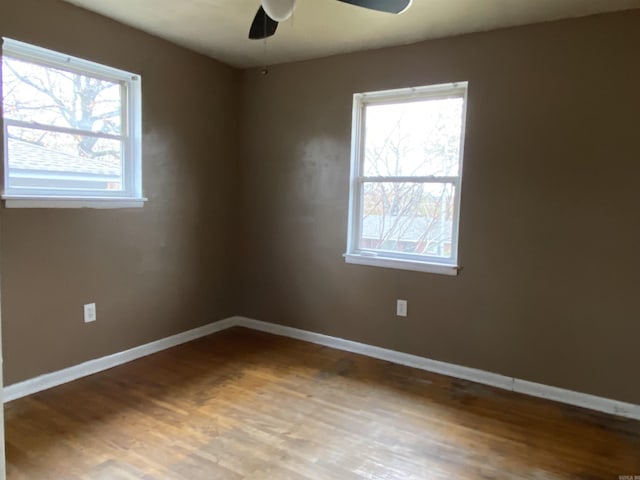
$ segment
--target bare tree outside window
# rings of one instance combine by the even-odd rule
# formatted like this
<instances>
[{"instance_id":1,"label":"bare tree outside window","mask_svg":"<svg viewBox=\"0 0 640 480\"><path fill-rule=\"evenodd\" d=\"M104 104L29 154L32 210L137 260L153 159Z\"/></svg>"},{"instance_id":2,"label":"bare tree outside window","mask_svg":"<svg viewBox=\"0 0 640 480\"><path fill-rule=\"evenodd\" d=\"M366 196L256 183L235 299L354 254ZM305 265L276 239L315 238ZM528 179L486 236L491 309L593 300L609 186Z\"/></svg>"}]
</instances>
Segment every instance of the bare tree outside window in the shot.
<instances>
[{"instance_id":1,"label":"bare tree outside window","mask_svg":"<svg viewBox=\"0 0 640 480\"><path fill-rule=\"evenodd\" d=\"M9 156L9 177L19 186L29 176L24 173L30 172L30 182L37 186L37 178L47 172L67 172L69 185L79 184L78 178L84 174L86 178L82 186L90 188L95 182L93 176L102 176L97 188L119 191L122 187L122 167L123 145L122 137L123 100L123 87L120 83L4 56L2 64L3 98L3 108Z\"/></svg>"},{"instance_id":2,"label":"bare tree outside window","mask_svg":"<svg viewBox=\"0 0 640 480\"><path fill-rule=\"evenodd\" d=\"M461 97L374 105L367 105L364 114L364 154L363 167L365 180L362 185L362 211L359 248L444 257L450 257L453 240L455 185L450 179L459 176L461 126L464 102Z\"/></svg>"}]
</instances>

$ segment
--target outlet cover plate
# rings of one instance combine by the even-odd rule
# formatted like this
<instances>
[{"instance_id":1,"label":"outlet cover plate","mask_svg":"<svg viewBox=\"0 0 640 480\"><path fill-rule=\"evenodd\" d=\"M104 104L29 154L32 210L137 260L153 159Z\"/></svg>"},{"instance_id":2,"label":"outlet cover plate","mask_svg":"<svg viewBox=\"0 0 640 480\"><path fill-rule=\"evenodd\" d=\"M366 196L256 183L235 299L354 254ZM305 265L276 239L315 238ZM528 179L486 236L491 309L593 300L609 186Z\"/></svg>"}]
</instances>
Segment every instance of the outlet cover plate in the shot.
<instances>
[{"instance_id":1,"label":"outlet cover plate","mask_svg":"<svg viewBox=\"0 0 640 480\"><path fill-rule=\"evenodd\" d=\"M96 321L97 318L96 313L96 305L95 303L91 303L89 304L85 304L84 307L84 322L87 323Z\"/></svg>"}]
</instances>

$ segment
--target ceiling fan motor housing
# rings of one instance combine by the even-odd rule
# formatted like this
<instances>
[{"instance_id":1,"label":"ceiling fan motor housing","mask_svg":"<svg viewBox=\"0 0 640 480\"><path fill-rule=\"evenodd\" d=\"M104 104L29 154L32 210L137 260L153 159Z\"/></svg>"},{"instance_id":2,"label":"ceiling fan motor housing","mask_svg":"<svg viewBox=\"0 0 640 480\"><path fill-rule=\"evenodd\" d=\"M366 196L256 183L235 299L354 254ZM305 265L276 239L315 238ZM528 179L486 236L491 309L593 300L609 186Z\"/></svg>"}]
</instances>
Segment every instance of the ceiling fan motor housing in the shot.
<instances>
[{"instance_id":1,"label":"ceiling fan motor housing","mask_svg":"<svg viewBox=\"0 0 640 480\"><path fill-rule=\"evenodd\" d=\"M295 7L295 0L262 0L261 2L263 8L270 18L278 22L286 21L292 14Z\"/></svg>"}]
</instances>

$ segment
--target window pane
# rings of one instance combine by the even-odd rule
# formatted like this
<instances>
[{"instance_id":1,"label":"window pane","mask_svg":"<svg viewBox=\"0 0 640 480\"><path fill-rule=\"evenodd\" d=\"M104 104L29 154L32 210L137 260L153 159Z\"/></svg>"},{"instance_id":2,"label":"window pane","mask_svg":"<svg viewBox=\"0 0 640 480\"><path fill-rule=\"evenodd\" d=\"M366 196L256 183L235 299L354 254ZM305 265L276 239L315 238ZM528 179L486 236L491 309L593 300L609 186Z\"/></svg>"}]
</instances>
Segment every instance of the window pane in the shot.
<instances>
[{"instance_id":1,"label":"window pane","mask_svg":"<svg viewBox=\"0 0 640 480\"><path fill-rule=\"evenodd\" d=\"M359 248L364 249L429 255L434 257L451 258L452 254L454 202L455 187L450 184L383 182L378 183L368 182L363 185L363 212Z\"/></svg>"},{"instance_id":2,"label":"window pane","mask_svg":"<svg viewBox=\"0 0 640 480\"><path fill-rule=\"evenodd\" d=\"M8 126L7 131L9 187L14 188L38 188L49 189L56 188L107 191L123 191L122 151L123 147L122 142L117 140L97 138L79 135L74 135Z\"/></svg>"},{"instance_id":3,"label":"window pane","mask_svg":"<svg viewBox=\"0 0 640 480\"><path fill-rule=\"evenodd\" d=\"M464 102L462 98L447 98L379 105L367 105L365 111L365 139L364 176L457 176L459 172L459 155L463 107Z\"/></svg>"},{"instance_id":4,"label":"window pane","mask_svg":"<svg viewBox=\"0 0 640 480\"><path fill-rule=\"evenodd\" d=\"M2 68L4 115L8 119L117 135L121 135L122 90L121 85L117 83L27 62L4 56Z\"/></svg>"}]
</instances>

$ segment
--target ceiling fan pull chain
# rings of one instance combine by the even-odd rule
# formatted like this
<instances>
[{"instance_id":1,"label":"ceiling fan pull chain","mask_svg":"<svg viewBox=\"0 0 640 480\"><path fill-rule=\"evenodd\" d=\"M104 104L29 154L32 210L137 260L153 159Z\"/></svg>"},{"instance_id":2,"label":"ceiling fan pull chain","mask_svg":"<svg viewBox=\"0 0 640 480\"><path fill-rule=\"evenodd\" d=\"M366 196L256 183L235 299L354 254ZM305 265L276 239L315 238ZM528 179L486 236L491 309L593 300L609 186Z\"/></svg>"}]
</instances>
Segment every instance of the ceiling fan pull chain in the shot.
<instances>
[{"instance_id":1,"label":"ceiling fan pull chain","mask_svg":"<svg viewBox=\"0 0 640 480\"><path fill-rule=\"evenodd\" d=\"M263 41L263 65L260 71L261 75L265 76L268 75L269 71L267 65L267 37L265 37ZM266 26L265 29L266 31Z\"/></svg>"}]
</instances>

